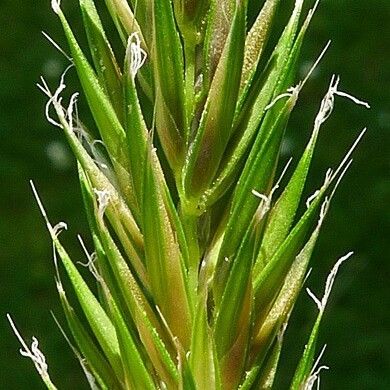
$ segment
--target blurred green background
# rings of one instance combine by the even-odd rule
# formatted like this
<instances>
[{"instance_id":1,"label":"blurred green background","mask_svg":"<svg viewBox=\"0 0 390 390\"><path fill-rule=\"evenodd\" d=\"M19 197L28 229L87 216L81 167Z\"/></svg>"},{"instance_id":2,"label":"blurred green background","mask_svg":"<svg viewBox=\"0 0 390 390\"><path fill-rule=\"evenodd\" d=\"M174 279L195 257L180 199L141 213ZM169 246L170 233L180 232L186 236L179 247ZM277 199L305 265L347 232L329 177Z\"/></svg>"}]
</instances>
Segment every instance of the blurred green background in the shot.
<instances>
[{"instance_id":1,"label":"blurred green background","mask_svg":"<svg viewBox=\"0 0 390 390\"><path fill-rule=\"evenodd\" d=\"M340 271L324 320L320 342L329 345L321 362L330 366L331 370L322 374L322 389L390 389L390 257L389 250L390 228L390 1L386 0L322 0L303 49L302 76L329 38L333 45L303 92L288 129L285 154L297 158L309 136L315 115L333 72L341 76L341 89L368 101L373 107L368 111L338 97L335 111L322 130L307 193L311 193L322 182L326 168L335 165L363 127L368 126L368 131L355 154L353 166L345 178L332 205L312 262L313 271L307 283L318 295L322 294L326 276L336 259L350 250L354 250L356 254ZM41 74L54 86L66 64L66 59L53 49L41 35L43 29L66 48L56 16L51 11L49 1L1 0L0 7L0 389L40 389L44 388L31 362L17 354L19 346L6 321L5 314L9 311L26 339L37 335L48 362L51 376L60 389L87 389L77 362L53 321L51 311L63 322L54 282L51 247L48 235L29 188L28 179L34 180L53 222L66 220L70 230L61 236L72 254L82 256L75 237L78 232L89 241L73 159L59 130L49 125L44 118L44 98L35 85ZM287 332L277 390L286 388L316 315L316 308L306 294L302 294ZM76 31L82 34L79 11L75 0L62 1L63 6ZM69 91L78 90L76 78L69 77ZM292 1L283 1L281 13L288 14Z\"/></svg>"}]
</instances>

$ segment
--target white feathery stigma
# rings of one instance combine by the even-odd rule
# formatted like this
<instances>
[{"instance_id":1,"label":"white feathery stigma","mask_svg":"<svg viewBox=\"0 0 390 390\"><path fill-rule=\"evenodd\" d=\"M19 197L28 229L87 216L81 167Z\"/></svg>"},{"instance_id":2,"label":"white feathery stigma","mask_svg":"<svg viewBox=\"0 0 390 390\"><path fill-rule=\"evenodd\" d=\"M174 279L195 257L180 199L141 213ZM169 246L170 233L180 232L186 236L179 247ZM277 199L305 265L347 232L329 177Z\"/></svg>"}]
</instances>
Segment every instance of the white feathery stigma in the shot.
<instances>
[{"instance_id":1,"label":"white feathery stigma","mask_svg":"<svg viewBox=\"0 0 390 390\"><path fill-rule=\"evenodd\" d=\"M256 212L256 216L258 220L261 220L271 208L272 199L275 192L278 189L283 178L288 169L289 165L291 164L292 158L290 158L284 168L277 182L271 190L268 196L259 192L258 191L254 189L251 191L253 195L261 199L261 202Z\"/></svg>"},{"instance_id":2,"label":"white feathery stigma","mask_svg":"<svg viewBox=\"0 0 390 390\"><path fill-rule=\"evenodd\" d=\"M320 377L319 375L322 370L328 370L329 368L328 366L324 365L319 366L319 363L325 351L326 347L326 345L324 345L314 365L313 366L308 378L307 378L302 386L303 390L312 390L316 382L317 384L317 390L319 390L320 386Z\"/></svg>"},{"instance_id":3,"label":"white feathery stigma","mask_svg":"<svg viewBox=\"0 0 390 390\"><path fill-rule=\"evenodd\" d=\"M141 47L141 40L137 32L133 32L128 39L128 43L126 56L130 59L130 71L133 81L138 71L143 65L146 61L147 55L146 51Z\"/></svg>"},{"instance_id":4,"label":"white feathery stigma","mask_svg":"<svg viewBox=\"0 0 390 390\"><path fill-rule=\"evenodd\" d=\"M325 218L327 212L329 208L330 203L330 199L327 197L326 196L325 200L321 206L319 219L318 224L319 228L321 226Z\"/></svg>"},{"instance_id":5,"label":"white feathery stigma","mask_svg":"<svg viewBox=\"0 0 390 390\"><path fill-rule=\"evenodd\" d=\"M45 108L45 114L48 121L56 127L63 128L63 122L67 123L73 132L75 130L73 126L73 112L75 105L77 101L78 93L75 93L71 96L68 108L66 110L62 105L62 99L60 95L66 87L65 81L64 80L67 73L74 65L70 64L61 75L59 85L53 95L45 79L41 77L41 84L37 84L38 88L49 98ZM54 108L60 121L59 123L50 116L50 107L52 104Z\"/></svg>"},{"instance_id":6,"label":"white feathery stigma","mask_svg":"<svg viewBox=\"0 0 390 390\"><path fill-rule=\"evenodd\" d=\"M101 219L103 219L104 214L107 207L110 201L111 195L109 191L107 190L102 190L94 189L94 192L97 198L98 206L98 214Z\"/></svg>"},{"instance_id":7,"label":"white feathery stigma","mask_svg":"<svg viewBox=\"0 0 390 390\"><path fill-rule=\"evenodd\" d=\"M22 346L20 353L22 356L30 358L33 362L39 374L43 379L48 378L48 366L44 354L40 350L38 346L38 340L33 335L32 340L31 348L30 349L17 329L10 315L7 312L7 318L9 322L14 333L18 339Z\"/></svg>"},{"instance_id":8,"label":"white feathery stigma","mask_svg":"<svg viewBox=\"0 0 390 390\"><path fill-rule=\"evenodd\" d=\"M73 112L74 108L76 105L79 94L77 91L76 93L72 94L68 107L67 112L66 110L69 126L72 130L74 129L73 124Z\"/></svg>"},{"instance_id":9,"label":"white feathery stigma","mask_svg":"<svg viewBox=\"0 0 390 390\"><path fill-rule=\"evenodd\" d=\"M68 228L67 224L65 222L61 221L62 222L57 223L52 229L54 236L57 238L59 235L63 230L67 230Z\"/></svg>"},{"instance_id":10,"label":"white feathery stigma","mask_svg":"<svg viewBox=\"0 0 390 390\"><path fill-rule=\"evenodd\" d=\"M340 81L340 77L333 75L331 79L330 85L328 90L326 94L321 103L320 109L316 117L315 122L315 128L319 128L330 116L334 108L334 98L336 95L347 98L354 102L356 104L364 106L367 108L370 108L369 104L365 102L360 100L353 96L345 92L339 91L338 88Z\"/></svg>"},{"instance_id":11,"label":"white feathery stigma","mask_svg":"<svg viewBox=\"0 0 390 390\"><path fill-rule=\"evenodd\" d=\"M321 188L321 189L316 190L312 195L310 195L306 201L306 207L309 208L310 206L320 193L322 188L326 188L331 183L333 175L333 173L332 169L328 169L325 176L324 182Z\"/></svg>"},{"instance_id":12,"label":"white feathery stigma","mask_svg":"<svg viewBox=\"0 0 390 390\"><path fill-rule=\"evenodd\" d=\"M306 291L316 304L321 314L324 312L327 303L339 268L343 262L350 258L353 254L353 252L349 252L349 253L339 259L334 266L328 276L325 287L325 291L323 296L321 300L317 298L313 292L308 288L306 288Z\"/></svg>"},{"instance_id":13,"label":"white feathery stigma","mask_svg":"<svg viewBox=\"0 0 390 390\"><path fill-rule=\"evenodd\" d=\"M76 135L80 141L85 140L90 147L92 153L95 157L94 162L103 169L108 169L107 163L101 162L97 156L95 145L99 143L105 146L101 140L92 140L88 132L78 118L77 105L78 92L73 93L69 100L68 107L65 109L62 105L62 99L59 95L65 90L66 86L64 79L67 73L74 65L70 64L65 70L61 76L59 85L53 95L45 79L41 76L41 84L36 84L39 88L49 99L46 104L45 111L45 115L49 123L64 130L64 126L65 126ZM50 115L50 107L53 106L60 121L53 119Z\"/></svg>"},{"instance_id":14,"label":"white feathery stigma","mask_svg":"<svg viewBox=\"0 0 390 390\"><path fill-rule=\"evenodd\" d=\"M297 98L299 91L299 85L296 86L287 88L287 92L278 95L266 106L264 110L266 111L273 107L278 101L284 98L288 98L295 97L295 99Z\"/></svg>"},{"instance_id":15,"label":"white feathery stigma","mask_svg":"<svg viewBox=\"0 0 390 390\"><path fill-rule=\"evenodd\" d=\"M265 112L266 111L273 107L277 102L283 98L287 97L289 98L294 96L296 100L297 99L299 93L318 65L322 59L325 54L331 43L331 41L329 40L317 59L312 66L309 71L304 80L299 83L295 86L293 87L289 87L286 92L279 95L274 98L272 102L268 104L265 108ZM316 3L315 8L318 7Z\"/></svg>"},{"instance_id":16,"label":"white feathery stigma","mask_svg":"<svg viewBox=\"0 0 390 390\"><path fill-rule=\"evenodd\" d=\"M53 10L56 14L59 14L60 12L60 7L61 1L59 0L52 0L51 2L51 6Z\"/></svg>"},{"instance_id":17,"label":"white feathery stigma","mask_svg":"<svg viewBox=\"0 0 390 390\"><path fill-rule=\"evenodd\" d=\"M48 229L52 238L55 240L62 231L67 229L67 224L64 222L60 222L58 223L53 227L50 222L47 215L42 202L39 196L34 184L32 180L30 180L30 185L32 189L35 198L41 213L46 223Z\"/></svg>"},{"instance_id":18,"label":"white feathery stigma","mask_svg":"<svg viewBox=\"0 0 390 390\"><path fill-rule=\"evenodd\" d=\"M91 254L89 253L81 236L77 235L78 239L86 256L88 261L85 263L79 262L81 261L76 262L84 267L88 268L91 273L95 278L98 282L102 282L102 278L99 273L95 265L96 259L96 253L94 252Z\"/></svg>"}]
</instances>

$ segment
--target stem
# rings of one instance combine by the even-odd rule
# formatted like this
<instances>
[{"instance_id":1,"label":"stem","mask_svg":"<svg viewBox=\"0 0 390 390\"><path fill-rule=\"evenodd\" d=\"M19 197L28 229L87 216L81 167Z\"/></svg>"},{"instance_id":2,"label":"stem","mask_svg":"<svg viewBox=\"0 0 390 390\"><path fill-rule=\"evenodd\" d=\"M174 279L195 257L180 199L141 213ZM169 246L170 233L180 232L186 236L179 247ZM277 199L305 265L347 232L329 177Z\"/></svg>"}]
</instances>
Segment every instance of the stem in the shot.
<instances>
[{"instance_id":1,"label":"stem","mask_svg":"<svg viewBox=\"0 0 390 390\"><path fill-rule=\"evenodd\" d=\"M200 250L198 240L198 217L196 216L187 214L182 208L181 213L180 219L181 219L184 232L186 239L189 257L188 264L188 278L189 286L191 293L191 297L196 297L198 286L198 271L200 259Z\"/></svg>"},{"instance_id":2,"label":"stem","mask_svg":"<svg viewBox=\"0 0 390 390\"><path fill-rule=\"evenodd\" d=\"M191 40L190 37L185 37L184 42L185 66L185 86L186 112L188 127L189 129L188 136L190 135L191 125L192 120L194 111L195 87L195 51L196 43Z\"/></svg>"}]
</instances>

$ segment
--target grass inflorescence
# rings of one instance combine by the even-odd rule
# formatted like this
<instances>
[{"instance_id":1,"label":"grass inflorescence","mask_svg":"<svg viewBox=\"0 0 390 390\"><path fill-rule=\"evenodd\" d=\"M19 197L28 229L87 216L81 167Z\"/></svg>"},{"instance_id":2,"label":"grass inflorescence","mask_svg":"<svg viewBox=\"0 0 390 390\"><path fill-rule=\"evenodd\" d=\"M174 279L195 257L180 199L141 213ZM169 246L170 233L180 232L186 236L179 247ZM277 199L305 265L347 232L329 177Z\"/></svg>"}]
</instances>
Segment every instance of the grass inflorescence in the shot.
<instances>
[{"instance_id":1,"label":"grass inflorescence","mask_svg":"<svg viewBox=\"0 0 390 390\"><path fill-rule=\"evenodd\" d=\"M123 45L123 51L115 56L93 0L79 0L90 52L85 54L64 14L59 0L52 0L52 7L61 22L71 54L55 45L71 61L55 90L42 78L39 87L47 97L46 115L50 123L62 130L77 160L81 189L94 247L91 254L80 237L87 259L86 264L96 280L95 287L86 283L76 261L72 260L61 243L59 234L66 224L52 225L33 184L34 193L50 233L54 249L57 287L70 334L66 338L83 368L91 388L114 389L271 389L276 375L286 327L295 302L305 282L312 253L331 201L342 178L352 162L351 155L363 135L363 131L336 168L327 170L323 183L308 200L302 197L321 127L331 113L337 96L347 98L360 105L369 105L339 89L340 78L333 76L315 118L313 131L301 156L288 164L278 177L280 152L289 118L303 88L328 47L328 43L304 80L296 80L301 47L319 1L304 15L304 0L297 0L275 46L271 47L268 39L280 14L278 0L264 0L253 23L247 23L247 0L105 0L106 5ZM308 291L320 310L291 383L291 390L310 389L319 381L321 351L316 361L316 343L323 314L337 270L350 253L338 261L328 278L323 299ZM88 129L79 118L77 107L78 92L73 93L67 104L62 97L66 84L66 73L76 70L79 78L82 98L86 98L97 129ZM45 369L40 368L10 319L12 326L48 387L55 388ZM73 286L78 303L70 301L63 285L59 261ZM299 206L306 203L306 209L299 215ZM76 303L82 310L73 310Z\"/></svg>"}]
</instances>

